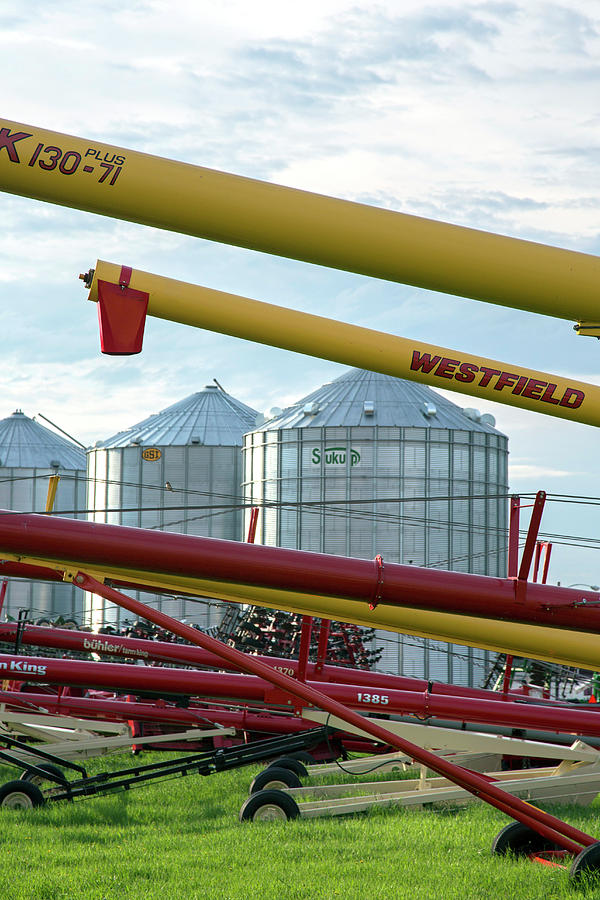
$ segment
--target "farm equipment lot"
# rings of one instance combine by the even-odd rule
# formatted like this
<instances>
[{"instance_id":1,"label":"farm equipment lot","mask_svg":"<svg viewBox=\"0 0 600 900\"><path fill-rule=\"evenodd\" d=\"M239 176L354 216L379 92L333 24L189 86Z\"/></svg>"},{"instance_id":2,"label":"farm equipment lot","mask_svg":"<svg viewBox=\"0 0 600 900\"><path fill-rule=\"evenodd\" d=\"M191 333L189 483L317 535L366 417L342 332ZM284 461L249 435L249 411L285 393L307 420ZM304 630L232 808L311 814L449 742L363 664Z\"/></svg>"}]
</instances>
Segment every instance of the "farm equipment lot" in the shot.
<instances>
[{"instance_id":1,"label":"farm equipment lot","mask_svg":"<svg viewBox=\"0 0 600 900\"><path fill-rule=\"evenodd\" d=\"M258 766L207 778L180 778L84 803L51 804L31 811L0 810L3 862L0 868L0 895L7 900L125 900L141 896L150 900L245 900L252 897L267 900L329 900L336 897L359 900L374 893L383 900L400 898L482 900L506 895L517 900L552 900L574 896L564 871L491 857L491 840L509 820L488 806L472 805L455 813L385 809L350 817L305 821L261 823L260 827L238 823L238 810L247 796L249 780L263 768ZM590 807L556 806L550 811L568 816L570 822L583 829L594 829L600 810L598 799ZM88 761L91 774L121 768L132 763L129 755ZM1 768L0 782L15 778L15 769ZM166 754L154 754L153 759L171 758Z\"/></svg>"}]
</instances>

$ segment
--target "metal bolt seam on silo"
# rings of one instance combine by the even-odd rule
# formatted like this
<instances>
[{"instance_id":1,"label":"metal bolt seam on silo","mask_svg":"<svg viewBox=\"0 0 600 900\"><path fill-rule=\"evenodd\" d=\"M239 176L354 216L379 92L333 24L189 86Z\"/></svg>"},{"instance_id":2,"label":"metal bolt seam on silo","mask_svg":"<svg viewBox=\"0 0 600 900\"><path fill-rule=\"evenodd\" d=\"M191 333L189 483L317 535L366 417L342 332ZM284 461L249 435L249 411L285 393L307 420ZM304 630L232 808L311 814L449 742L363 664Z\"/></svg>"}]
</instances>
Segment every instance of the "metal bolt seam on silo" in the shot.
<instances>
[{"instance_id":1,"label":"metal bolt seam on silo","mask_svg":"<svg viewBox=\"0 0 600 900\"><path fill-rule=\"evenodd\" d=\"M244 492L247 505L266 503L257 542L282 547L373 559L378 554L386 561L497 576L506 575L507 478L508 438L495 429L493 417L460 408L426 386L355 368L315 391L244 437ZM477 686L485 671L485 652L414 637L404 639L384 631L375 636L385 649L379 668L399 674Z\"/></svg>"},{"instance_id":2,"label":"metal bolt seam on silo","mask_svg":"<svg viewBox=\"0 0 600 900\"><path fill-rule=\"evenodd\" d=\"M215 385L210 385L106 440L97 442L88 452L88 507L93 521L232 540L239 540L242 528L241 510L235 508L241 494L241 445L244 432L255 425L257 412ZM205 607L182 600L170 600L137 592L141 601L157 603L162 610L179 618L186 617L203 626L216 625L220 620L220 612L214 603ZM93 621L112 620L115 607L105 609L102 599L89 596L87 600Z\"/></svg>"},{"instance_id":3,"label":"metal bolt seam on silo","mask_svg":"<svg viewBox=\"0 0 600 900\"><path fill-rule=\"evenodd\" d=\"M74 443L47 428L17 409L12 415L0 420L0 504L2 508L26 512L44 512L46 508L49 480L54 475L60 475L52 511L61 515L79 517L77 511L85 509L85 451ZM21 607L29 609L32 617L80 617L82 613L81 592L66 584L11 579L8 585L3 612L15 617Z\"/></svg>"}]
</instances>

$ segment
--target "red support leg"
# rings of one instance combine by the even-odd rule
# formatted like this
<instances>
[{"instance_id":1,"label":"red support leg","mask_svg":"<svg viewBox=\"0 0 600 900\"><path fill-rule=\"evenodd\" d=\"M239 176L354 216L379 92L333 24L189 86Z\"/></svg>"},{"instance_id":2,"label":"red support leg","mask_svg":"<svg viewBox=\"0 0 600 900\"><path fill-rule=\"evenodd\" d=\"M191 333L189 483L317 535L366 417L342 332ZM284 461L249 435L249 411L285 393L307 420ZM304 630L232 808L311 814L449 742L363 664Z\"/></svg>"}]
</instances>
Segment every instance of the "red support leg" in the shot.
<instances>
[{"instance_id":1,"label":"red support leg","mask_svg":"<svg viewBox=\"0 0 600 900\"><path fill-rule=\"evenodd\" d=\"M302 621L298 662L298 680L305 682L312 634L313 616L302 615Z\"/></svg>"}]
</instances>

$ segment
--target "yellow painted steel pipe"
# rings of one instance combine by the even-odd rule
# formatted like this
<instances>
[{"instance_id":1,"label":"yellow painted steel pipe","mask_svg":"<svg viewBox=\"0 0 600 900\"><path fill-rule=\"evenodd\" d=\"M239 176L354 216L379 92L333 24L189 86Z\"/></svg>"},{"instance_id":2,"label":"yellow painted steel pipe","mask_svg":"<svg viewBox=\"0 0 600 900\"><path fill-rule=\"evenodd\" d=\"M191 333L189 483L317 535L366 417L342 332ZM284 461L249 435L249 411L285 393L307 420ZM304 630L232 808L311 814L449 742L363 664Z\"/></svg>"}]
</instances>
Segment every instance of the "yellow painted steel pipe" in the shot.
<instances>
[{"instance_id":1,"label":"yellow painted steel pipe","mask_svg":"<svg viewBox=\"0 0 600 900\"><path fill-rule=\"evenodd\" d=\"M599 323L600 261L599 257L298 190L167 159L87 139L0 119L0 190L134 222L388 280L572 320Z\"/></svg>"},{"instance_id":2,"label":"yellow painted steel pipe","mask_svg":"<svg viewBox=\"0 0 600 900\"><path fill-rule=\"evenodd\" d=\"M49 480L45 511L48 512L52 512L54 506L59 480L60 482L60 476L56 475L51 475Z\"/></svg>"},{"instance_id":3,"label":"yellow painted steel pipe","mask_svg":"<svg viewBox=\"0 0 600 900\"><path fill-rule=\"evenodd\" d=\"M471 616L380 604L371 610L368 602L339 597L317 595L200 578L157 573L111 565L99 571L68 555L66 547L64 558L39 558L2 552L2 558L36 566L50 567L67 573L67 580L81 569L96 579L174 593L184 593L319 617L464 645L592 670L600 670L600 644L596 634Z\"/></svg>"},{"instance_id":4,"label":"yellow painted steel pipe","mask_svg":"<svg viewBox=\"0 0 600 900\"><path fill-rule=\"evenodd\" d=\"M149 294L148 313L153 316L274 346L452 390L472 396L596 426L600 426L600 386L419 342L377 331L163 277L134 269L128 277L131 289ZM89 300L98 301L98 281L119 284L121 265L98 260L93 275L88 276Z\"/></svg>"}]
</instances>

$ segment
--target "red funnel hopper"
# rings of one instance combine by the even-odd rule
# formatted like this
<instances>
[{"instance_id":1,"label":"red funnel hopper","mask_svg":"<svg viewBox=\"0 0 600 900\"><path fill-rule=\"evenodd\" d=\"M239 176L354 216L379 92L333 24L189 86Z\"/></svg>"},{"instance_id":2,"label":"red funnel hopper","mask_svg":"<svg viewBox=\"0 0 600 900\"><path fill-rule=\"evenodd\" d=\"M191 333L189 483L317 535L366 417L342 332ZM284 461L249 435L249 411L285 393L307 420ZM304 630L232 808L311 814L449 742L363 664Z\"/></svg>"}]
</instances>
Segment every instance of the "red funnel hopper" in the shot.
<instances>
[{"instance_id":1,"label":"red funnel hopper","mask_svg":"<svg viewBox=\"0 0 600 900\"><path fill-rule=\"evenodd\" d=\"M123 266L118 285L104 281L98 281L98 308L101 348L102 353L109 355L133 355L141 352L149 295L145 293L128 287L131 269Z\"/></svg>"}]
</instances>

